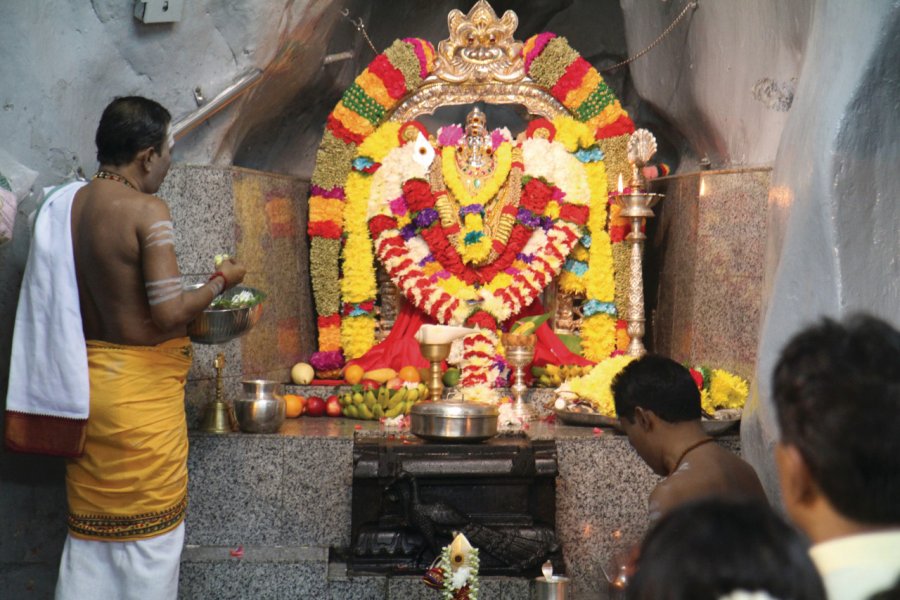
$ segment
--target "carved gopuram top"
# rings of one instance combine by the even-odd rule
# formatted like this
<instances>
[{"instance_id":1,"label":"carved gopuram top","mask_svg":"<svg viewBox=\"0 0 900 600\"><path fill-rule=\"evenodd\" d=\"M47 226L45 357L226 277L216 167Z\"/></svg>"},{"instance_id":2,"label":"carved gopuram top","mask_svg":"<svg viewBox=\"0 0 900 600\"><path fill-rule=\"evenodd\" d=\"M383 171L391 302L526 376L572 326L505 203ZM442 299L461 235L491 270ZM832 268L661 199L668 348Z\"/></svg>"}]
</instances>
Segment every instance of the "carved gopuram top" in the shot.
<instances>
[{"instance_id":1,"label":"carved gopuram top","mask_svg":"<svg viewBox=\"0 0 900 600\"><path fill-rule=\"evenodd\" d=\"M473 104L477 102L492 104L512 104L524 106L530 114L551 119L556 116L569 113L557 100L526 76L522 54L523 43L513 38L519 17L512 11L506 11L500 19L486 0L479 0L467 14L455 9L448 14L449 38L438 43L433 73L417 91L400 103L389 116L390 120L402 122L427 114L442 106Z\"/></svg>"},{"instance_id":2,"label":"carved gopuram top","mask_svg":"<svg viewBox=\"0 0 900 600\"><path fill-rule=\"evenodd\" d=\"M484 0L479 0L466 16L457 8L448 14L449 38L438 43L435 70L435 75L442 80L454 83L473 82L485 83L493 80L507 83L520 82L525 76L521 42L516 41L513 36L518 24L518 16L509 9L499 19L491 6Z\"/></svg>"}]
</instances>

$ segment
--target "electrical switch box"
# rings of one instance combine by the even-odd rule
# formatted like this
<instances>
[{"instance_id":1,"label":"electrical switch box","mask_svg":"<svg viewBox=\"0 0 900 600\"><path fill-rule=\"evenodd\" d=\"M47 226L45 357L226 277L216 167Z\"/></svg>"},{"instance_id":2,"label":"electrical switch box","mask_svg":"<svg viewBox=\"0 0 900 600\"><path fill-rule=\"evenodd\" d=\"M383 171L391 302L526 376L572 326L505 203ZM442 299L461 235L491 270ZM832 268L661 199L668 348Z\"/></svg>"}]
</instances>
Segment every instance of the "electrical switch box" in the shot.
<instances>
[{"instance_id":1,"label":"electrical switch box","mask_svg":"<svg viewBox=\"0 0 900 600\"><path fill-rule=\"evenodd\" d=\"M134 11L134 16L145 24L160 23L171 23L180 21L182 16L184 0L135 0Z\"/></svg>"}]
</instances>

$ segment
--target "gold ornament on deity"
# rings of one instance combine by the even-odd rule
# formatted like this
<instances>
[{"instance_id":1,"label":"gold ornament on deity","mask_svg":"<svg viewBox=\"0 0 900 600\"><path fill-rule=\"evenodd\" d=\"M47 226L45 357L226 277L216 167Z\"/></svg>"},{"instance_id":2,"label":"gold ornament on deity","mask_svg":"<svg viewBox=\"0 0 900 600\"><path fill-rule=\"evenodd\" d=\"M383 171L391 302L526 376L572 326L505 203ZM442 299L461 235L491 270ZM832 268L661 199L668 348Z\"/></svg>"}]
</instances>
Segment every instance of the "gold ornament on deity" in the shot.
<instances>
[{"instance_id":1,"label":"gold ornament on deity","mask_svg":"<svg viewBox=\"0 0 900 600\"><path fill-rule=\"evenodd\" d=\"M472 111L467 115L464 142L456 155L456 162L459 176L467 191L471 195L475 195L486 178L491 176L495 167L495 162L492 156L492 145L490 135L487 131L485 113L475 106Z\"/></svg>"}]
</instances>

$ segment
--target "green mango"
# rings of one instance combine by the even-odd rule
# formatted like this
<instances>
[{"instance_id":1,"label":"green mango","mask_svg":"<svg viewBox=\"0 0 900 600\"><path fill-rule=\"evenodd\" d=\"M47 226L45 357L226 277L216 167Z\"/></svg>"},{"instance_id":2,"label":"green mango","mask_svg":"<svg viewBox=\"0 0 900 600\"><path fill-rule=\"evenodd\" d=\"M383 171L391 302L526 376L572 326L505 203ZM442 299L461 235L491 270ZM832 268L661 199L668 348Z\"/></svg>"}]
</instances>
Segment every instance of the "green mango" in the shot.
<instances>
[{"instance_id":1,"label":"green mango","mask_svg":"<svg viewBox=\"0 0 900 600\"><path fill-rule=\"evenodd\" d=\"M444 373L442 377L442 381L445 386L450 387L455 387L459 382L461 374L459 369L450 367Z\"/></svg>"}]
</instances>

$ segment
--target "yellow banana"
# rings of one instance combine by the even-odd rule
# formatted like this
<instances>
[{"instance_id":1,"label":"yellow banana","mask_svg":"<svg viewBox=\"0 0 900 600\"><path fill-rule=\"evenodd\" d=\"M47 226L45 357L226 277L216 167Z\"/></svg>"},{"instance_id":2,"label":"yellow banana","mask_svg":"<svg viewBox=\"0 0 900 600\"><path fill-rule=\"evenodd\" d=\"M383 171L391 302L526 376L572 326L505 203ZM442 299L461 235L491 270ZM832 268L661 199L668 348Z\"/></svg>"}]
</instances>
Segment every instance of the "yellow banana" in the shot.
<instances>
[{"instance_id":1,"label":"yellow banana","mask_svg":"<svg viewBox=\"0 0 900 600\"><path fill-rule=\"evenodd\" d=\"M397 417L405 408L405 403L399 402L393 406L387 409L384 413L384 417L389 418Z\"/></svg>"}]
</instances>

